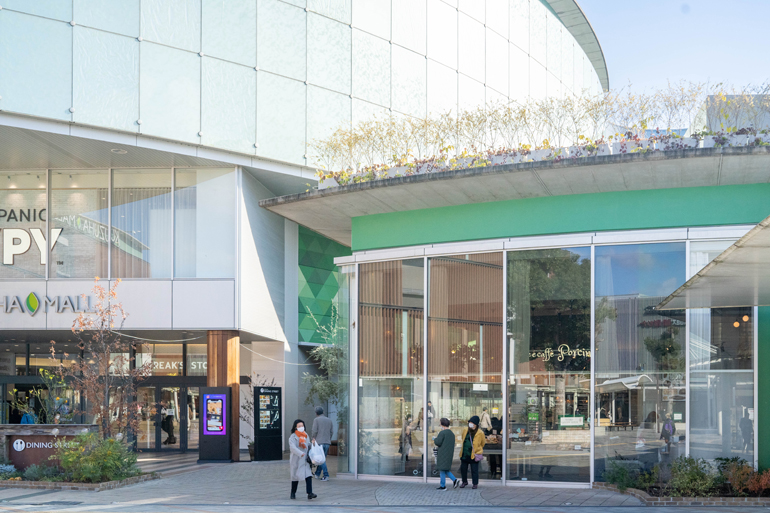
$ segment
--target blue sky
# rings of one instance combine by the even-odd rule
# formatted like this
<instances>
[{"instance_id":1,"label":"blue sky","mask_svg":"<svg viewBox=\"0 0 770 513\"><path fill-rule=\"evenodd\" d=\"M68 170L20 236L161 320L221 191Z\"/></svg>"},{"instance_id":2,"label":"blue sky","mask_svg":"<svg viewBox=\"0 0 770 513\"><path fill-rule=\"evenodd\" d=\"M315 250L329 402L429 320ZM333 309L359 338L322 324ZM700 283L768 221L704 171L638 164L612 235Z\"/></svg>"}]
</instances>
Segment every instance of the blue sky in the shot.
<instances>
[{"instance_id":1,"label":"blue sky","mask_svg":"<svg viewBox=\"0 0 770 513\"><path fill-rule=\"evenodd\" d=\"M736 86L767 81L770 77L770 44L767 38L770 15L770 0L577 0L598 35L608 65L610 84L613 89L626 86L630 81L634 90L654 89L665 85L667 77L674 81L681 79L696 81L726 81Z\"/></svg>"}]
</instances>

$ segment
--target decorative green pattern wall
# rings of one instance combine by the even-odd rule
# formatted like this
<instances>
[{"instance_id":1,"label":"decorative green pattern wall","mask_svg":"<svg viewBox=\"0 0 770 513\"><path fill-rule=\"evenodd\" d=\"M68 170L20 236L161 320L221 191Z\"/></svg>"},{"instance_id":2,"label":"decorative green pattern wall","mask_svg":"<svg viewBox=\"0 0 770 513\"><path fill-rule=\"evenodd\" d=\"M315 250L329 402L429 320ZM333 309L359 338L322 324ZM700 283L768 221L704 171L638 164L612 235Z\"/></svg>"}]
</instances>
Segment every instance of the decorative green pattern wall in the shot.
<instances>
[{"instance_id":1,"label":"decorative green pattern wall","mask_svg":"<svg viewBox=\"0 0 770 513\"><path fill-rule=\"evenodd\" d=\"M340 256L349 256L352 250L299 225L298 237L299 289L298 305L299 309L298 324L299 342L323 343L323 340L317 332L316 325L309 313L308 308L312 313L320 325L327 325L330 321L333 301L339 290L339 272L334 263L334 258Z\"/></svg>"}]
</instances>

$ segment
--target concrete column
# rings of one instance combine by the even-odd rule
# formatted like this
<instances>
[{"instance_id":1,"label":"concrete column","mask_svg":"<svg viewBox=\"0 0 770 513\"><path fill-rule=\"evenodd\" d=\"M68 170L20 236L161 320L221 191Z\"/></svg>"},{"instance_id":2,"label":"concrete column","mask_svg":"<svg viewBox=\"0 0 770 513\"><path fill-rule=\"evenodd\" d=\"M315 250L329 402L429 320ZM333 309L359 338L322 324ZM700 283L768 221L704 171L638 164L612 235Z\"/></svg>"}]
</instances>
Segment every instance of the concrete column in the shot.
<instances>
[{"instance_id":1,"label":"concrete column","mask_svg":"<svg viewBox=\"0 0 770 513\"><path fill-rule=\"evenodd\" d=\"M286 219L284 235L285 246L284 253L284 294L285 302L283 326L285 337L283 357L284 363L283 438L284 450L288 449L288 437L293 421L298 418L300 406L304 401L304 397L300 397L300 384L302 373L298 365L301 359L298 343L298 301L299 293L298 286L299 282L298 243L298 225ZM311 418L308 422L312 422Z\"/></svg>"},{"instance_id":2,"label":"concrete column","mask_svg":"<svg viewBox=\"0 0 770 513\"><path fill-rule=\"evenodd\" d=\"M240 409L240 339L238 331L228 330L209 330L207 336L207 387L231 387L231 431L232 459L237 462L240 458L239 446L240 438L240 421L239 417Z\"/></svg>"}]
</instances>

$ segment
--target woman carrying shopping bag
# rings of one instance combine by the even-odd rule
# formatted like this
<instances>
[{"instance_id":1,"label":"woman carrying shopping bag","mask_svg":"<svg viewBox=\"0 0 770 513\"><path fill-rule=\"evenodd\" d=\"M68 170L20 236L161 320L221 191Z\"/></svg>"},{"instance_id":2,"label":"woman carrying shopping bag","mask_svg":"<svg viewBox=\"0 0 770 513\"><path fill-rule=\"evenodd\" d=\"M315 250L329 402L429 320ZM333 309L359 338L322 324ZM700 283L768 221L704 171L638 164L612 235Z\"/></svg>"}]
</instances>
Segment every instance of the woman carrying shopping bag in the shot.
<instances>
[{"instance_id":1,"label":"woman carrying shopping bag","mask_svg":"<svg viewBox=\"0 0 770 513\"><path fill-rule=\"evenodd\" d=\"M451 469L454 454L455 440L455 434L449 429L450 421L444 417L440 419L441 430L434 442L437 448L436 463L436 468L440 473L440 485L437 490L446 490L446 478L449 477L453 484L453 488L457 488L459 484L459 480L452 474Z\"/></svg>"},{"instance_id":2,"label":"woman carrying shopping bag","mask_svg":"<svg viewBox=\"0 0 770 513\"><path fill-rule=\"evenodd\" d=\"M309 436L305 431L305 426L303 420L297 419L293 424L289 441L290 453L290 465L292 485L291 486L291 499L296 499L296 493L298 486L300 480L305 480L306 492L309 500L318 497L312 491L312 471L307 457L310 446Z\"/></svg>"},{"instance_id":3,"label":"woman carrying shopping bag","mask_svg":"<svg viewBox=\"0 0 770 513\"><path fill-rule=\"evenodd\" d=\"M480 420L479 417L474 415L469 420L468 427L464 430L462 438L461 463L461 471L462 483L459 488L465 488L468 484L467 476L468 472L468 466L470 466L472 478L472 489L478 489L479 471L479 464L483 457L483 450L486 440L485 435L479 427Z\"/></svg>"}]
</instances>

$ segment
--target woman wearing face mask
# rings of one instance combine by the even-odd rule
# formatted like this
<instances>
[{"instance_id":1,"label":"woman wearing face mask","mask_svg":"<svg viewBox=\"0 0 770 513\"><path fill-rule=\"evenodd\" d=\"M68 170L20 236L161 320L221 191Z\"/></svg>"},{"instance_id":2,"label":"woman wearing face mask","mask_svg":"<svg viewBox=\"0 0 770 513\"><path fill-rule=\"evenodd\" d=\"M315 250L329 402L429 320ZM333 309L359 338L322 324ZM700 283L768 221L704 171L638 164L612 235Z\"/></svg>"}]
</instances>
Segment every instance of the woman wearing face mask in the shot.
<instances>
[{"instance_id":1,"label":"woman wearing face mask","mask_svg":"<svg viewBox=\"0 0 770 513\"><path fill-rule=\"evenodd\" d=\"M293 424L289 441L290 453L290 464L292 485L290 499L296 499L296 493L298 486L300 480L304 480L306 485L306 491L309 500L318 497L312 491L312 472L306 456L310 446L310 440L308 435L305 431L305 426L303 420L297 419Z\"/></svg>"},{"instance_id":2,"label":"woman wearing face mask","mask_svg":"<svg viewBox=\"0 0 770 513\"><path fill-rule=\"evenodd\" d=\"M485 435L479 427L480 420L478 416L472 416L469 420L468 427L464 430L462 438L461 461L461 471L462 483L459 488L465 488L468 484L467 476L469 464L471 469L473 489L477 489L478 485L479 475L478 471L480 462L483 458L483 450L486 440Z\"/></svg>"}]
</instances>

